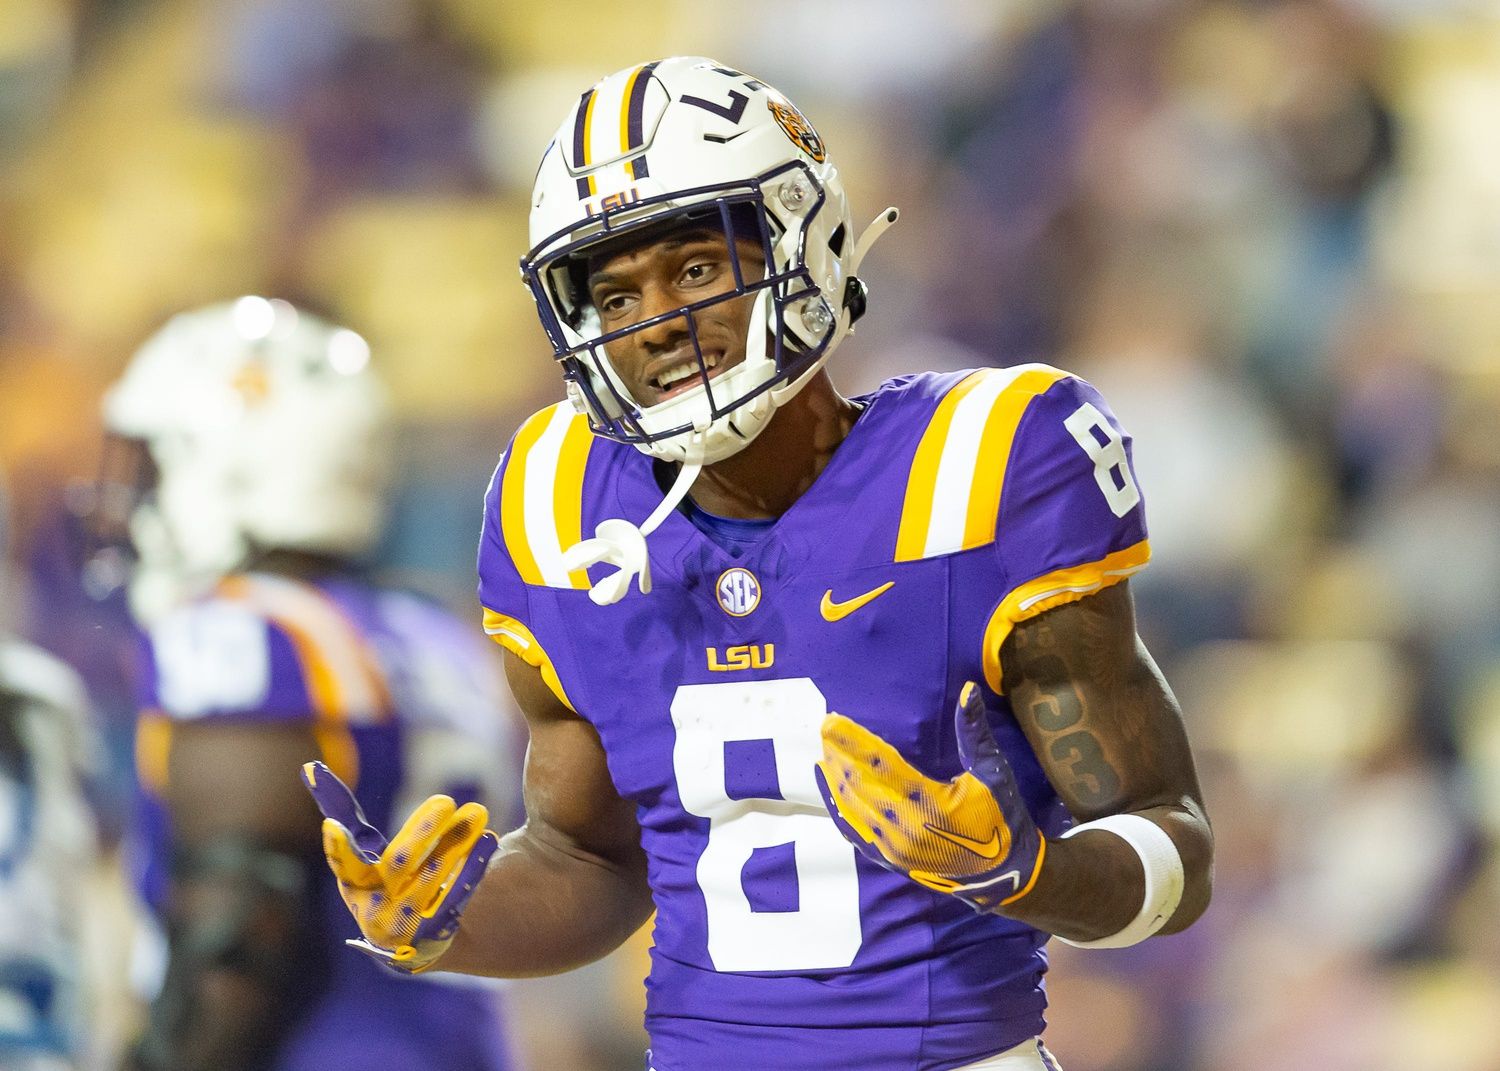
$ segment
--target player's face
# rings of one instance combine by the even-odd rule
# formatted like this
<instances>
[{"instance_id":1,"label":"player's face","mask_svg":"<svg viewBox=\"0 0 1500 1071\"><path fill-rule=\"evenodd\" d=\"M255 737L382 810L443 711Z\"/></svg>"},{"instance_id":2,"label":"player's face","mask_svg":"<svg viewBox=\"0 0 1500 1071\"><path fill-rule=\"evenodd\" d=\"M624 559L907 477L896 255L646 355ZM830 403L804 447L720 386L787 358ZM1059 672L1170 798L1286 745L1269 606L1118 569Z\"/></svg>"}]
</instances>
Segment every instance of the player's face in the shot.
<instances>
[{"instance_id":1,"label":"player's face","mask_svg":"<svg viewBox=\"0 0 1500 1071\"><path fill-rule=\"evenodd\" d=\"M734 290L736 278L731 247L721 230L692 226L615 254L603 254L590 264L588 288L604 332L615 332ZM637 403L646 408L701 386L703 380L688 323L690 315L710 380L743 361L754 295L746 294L630 332L606 347L612 366ZM761 245L748 239L735 239L741 277L747 284L764 277L765 263Z\"/></svg>"}]
</instances>

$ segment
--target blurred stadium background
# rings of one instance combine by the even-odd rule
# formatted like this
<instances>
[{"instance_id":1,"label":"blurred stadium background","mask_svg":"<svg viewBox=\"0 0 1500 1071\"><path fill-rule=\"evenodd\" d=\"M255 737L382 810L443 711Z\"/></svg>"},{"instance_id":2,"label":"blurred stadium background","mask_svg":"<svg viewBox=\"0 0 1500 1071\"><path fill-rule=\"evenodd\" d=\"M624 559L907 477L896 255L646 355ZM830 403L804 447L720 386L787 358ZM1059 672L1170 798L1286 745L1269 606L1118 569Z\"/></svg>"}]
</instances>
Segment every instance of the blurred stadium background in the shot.
<instances>
[{"instance_id":1,"label":"blurred stadium background","mask_svg":"<svg viewBox=\"0 0 1500 1071\"><path fill-rule=\"evenodd\" d=\"M0 0L0 473L12 497L12 582L0 614L85 673L113 747L104 807L116 817L129 790L128 646L117 622L82 597L68 561L67 487L95 473L100 392L141 340L177 309L253 291L304 302L366 333L400 401L406 469L384 562L429 577L469 609L480 494L511 428L561 391L517 271L534 163L573 95L608 70L667 53L706 53L777 84L815 121L843 170L861 223L892 202L904 217L871 261L872 314L833 363L837 381L857 391L904 370L1048 360L1089 376L1133 432L1157 560L1135 585L1145 636L1184 701L1219 839L1216 901L1195 930L1117 953L1055 948L1049 1043L1070 1071L1498 1071L1500 1061L1500 369L1500 4L1493 0L925 0L763 0L759 3L442 0ZM634 947L585 973L513 987L518 1031L537 1068L638 1069L641 950ZM124 982L118 1003L99 1011L101 1039L129 1030ZM123 955L107 941L93 970L124 978Z\"/></svg>"}]
</instances>

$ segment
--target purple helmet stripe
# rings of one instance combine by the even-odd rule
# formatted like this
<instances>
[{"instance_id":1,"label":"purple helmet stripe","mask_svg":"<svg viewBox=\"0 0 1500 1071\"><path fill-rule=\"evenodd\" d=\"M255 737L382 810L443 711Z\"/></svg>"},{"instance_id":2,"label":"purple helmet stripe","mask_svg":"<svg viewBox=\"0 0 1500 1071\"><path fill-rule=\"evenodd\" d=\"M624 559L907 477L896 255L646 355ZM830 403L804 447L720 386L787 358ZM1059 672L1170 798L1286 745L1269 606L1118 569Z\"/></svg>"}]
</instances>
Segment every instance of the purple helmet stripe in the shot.
<instances>
[{"instance_id":1,"label":"purple helmet stripe","mask_svg":"<svg viewBox=\"0 0 1500 1071\"><path fill-rule=\"evenodd\" d=\"M643 146L644 138L643 122L644 102L652 77L652 72L658 65L660 61L654 61L643 66L634 81L627 112L627 150ZM648 164L644 153L629 161L629 169L634 179L641 179L649 176Z\"/></svg>"},{"instance_id":2,"label":"purple helmet stripe","mask_svg":"<svg viewBox=\"0 0 1500 1071\"><path fill-rule=\"evenodd\" d=\"M582 170L587 164L588 117L590 104L595 92L594 88L589 88L581 97L577 107L573 139L573 165L575 170ZM590 184L587 177L578 177L577 181L578 197L585 200L590 194Z\"/></svg>"},{"instance_id":3,"label":"purple helmet stripe","mask_svg":"<svg viewBox=\"0 0 1500 1071\"><path fill-rule=\"evenodd\" d=\"M645 99L652 77L652 72L660 61L656 61L645 65L635 80L630 101L627 121L628 149L643 146L643 116Z\"/></svg>"}]
</instances>

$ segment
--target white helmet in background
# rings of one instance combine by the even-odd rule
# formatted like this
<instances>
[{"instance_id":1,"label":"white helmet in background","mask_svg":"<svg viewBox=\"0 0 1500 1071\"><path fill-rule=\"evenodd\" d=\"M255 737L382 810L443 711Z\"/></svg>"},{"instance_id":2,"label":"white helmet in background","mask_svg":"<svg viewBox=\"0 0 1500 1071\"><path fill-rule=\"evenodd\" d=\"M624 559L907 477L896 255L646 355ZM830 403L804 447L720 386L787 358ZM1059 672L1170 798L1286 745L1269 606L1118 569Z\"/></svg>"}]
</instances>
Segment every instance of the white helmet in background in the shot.
<instances>
[{"instance_id":1,"label":"white helmet in background","mask_svg":"<svg viewBox=\"0 0 1500 1071\"><path fill-rule=\"evenodd\" d=\"M569 113L541 161L532 198L529 251L521 265L576 407L588 414L594 433L630 444L651 455L690 464L711 464L740 450L764 428L775 409L802 389L864 310L865 290L854 274L871 240L896 218L892 208L857 245L839 175L815 129L783 95L758 80L704 57L677 57L636 66L611 74L584 93ZM606 245L690 220L723 229L735 261L736 287L711 299L605 336L584 287L588 259ZM611 341L707 305L755 294L744 362L712 378L692 330L702 384L649 407L637 404L610 363L606 350ZM748 278L735 253L735 238L752 240L763 249L765 275Z\"/></svg>"},{"instance_id":2,"label":"white helmet in background","mask_svg":"<svg viewBox=\"0 0 1500 1071\"><path fill-rule=\"evenodd\" d=\"M142 443L155 470L154 486L131 504L127 527L137 561L128 578L132 609L146 621L239 568L256 550L287 549L345 557L369 551L379 536L390 472L390 420L386 393L370 368L370 347L359 334L327 323L278 300L249 296L176 316L142 346L103 401L105 426L113 436Z\"/></svg>"}]
</instances>

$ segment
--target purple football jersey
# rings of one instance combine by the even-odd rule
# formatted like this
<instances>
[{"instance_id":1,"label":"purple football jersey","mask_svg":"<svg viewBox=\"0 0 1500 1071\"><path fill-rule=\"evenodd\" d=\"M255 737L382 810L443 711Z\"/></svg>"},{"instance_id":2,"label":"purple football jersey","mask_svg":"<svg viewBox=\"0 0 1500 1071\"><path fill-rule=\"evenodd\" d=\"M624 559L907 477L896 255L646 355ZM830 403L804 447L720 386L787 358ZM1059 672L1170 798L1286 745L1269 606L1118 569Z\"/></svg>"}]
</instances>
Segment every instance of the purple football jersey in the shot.
<instances>
[{"instance_id":1,"label":"purple football jersey","mask_svg":"<svg viewBox=\"0 0 1500 1071\"><path fill-rule=\"evenodd\" d=\"M1004 1050L1042 1031L1046 934L928 889L866 861L840 835L822 805L813 774L824 713L837 710L871 728L934 778L961 772L951 715L963 683L983 680L991 722L1040 829L1056 836L1069 821L1000 692L999 645L1014 623L1117 581L1144 565L1148 554L1141 499L1129 467L1129 441L1098 394L1085 382L1043 365L897 378L867 397L855 426L811 488L751 547L725 550L677 511L648 540L654 590L600 608L588 600L588 576L564 568L561 553L606 518L644 519L663 497L648 456L593 436L565 404L540 412L518 430L490 485L478 568L487 632L541 670L551 689L598 730L616 790L636 805L657 910L646 1016L656 1071L859 1068L863 1071L942 1071Z\"/></svg>"},{"instance_id":2,"label":"purple football jersey","mask_svg":"<svg viewBox=\"0 0 1500 1071\"><path fill-rule=\"evenodd\" d=\"M312 583L259 574L231 577L210 597L182 607L153 628L147 642L138 753L141 787L139 875L145 899L159 911L167 886L172 834L162 801L172 726L182 721L305 722L315 731L322 758L352 787L371 823L388 830L433 792L507 806L514 791L507 726L500 712L511 708L495 660L472 630L427 598L345 577ZM448 976L401 979L341 943L360 934L329 873L314 874L313 891L331 959L325 979L309 979L297 1019L270 1066L271 1071L319 1071L377 1063L390 1071L506 1071L513 1066L502 1027L499 997L491 984Z\"/></svg>"}]
</instances>

